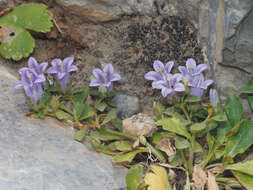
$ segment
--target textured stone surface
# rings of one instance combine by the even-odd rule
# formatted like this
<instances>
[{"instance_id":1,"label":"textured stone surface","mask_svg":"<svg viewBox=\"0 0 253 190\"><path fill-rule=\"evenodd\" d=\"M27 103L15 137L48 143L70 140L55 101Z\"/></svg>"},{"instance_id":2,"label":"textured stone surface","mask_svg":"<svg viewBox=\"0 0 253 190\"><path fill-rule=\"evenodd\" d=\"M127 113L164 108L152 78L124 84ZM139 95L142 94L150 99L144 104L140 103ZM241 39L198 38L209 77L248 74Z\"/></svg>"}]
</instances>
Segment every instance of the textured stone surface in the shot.
<instances>
[{"instance_id":1,"label":"textured stone surface","mask_svg":"<svg viewBox=\"0 0 253 190\"><path fill-rule=\"evenodd\" d=\"M38 120L26 118L25 114L27 111L26 101L22 90L13 91L13 84L17 79L4 68L0 65L0 87L1 91L0 96L0 153L0 189L17 190L84 190L118 190L125 187L124 179L126 174L126 169L121 167L112 166L110 157L90 151L82 144L73 140L73 133L70 129L60 125L53 120Z\"/></svg>"},{"instance_id":2,"label":"textured stone surface","mask_svg":"<svg viewBox=\"0 0 253 190\"><path fill-rule=\"evenodd\" d=\"M141 14L152 14L150 15L156 14L156 8L153 0L138 1L134 0L127 1L123 0L56 0L56 2L74 13L84 17L84 18L97 22L104 22L119 19L122 15Z\"/></svg>"},{"instance_id":3,"label":"textured stone surface","mask_svg":"<svg viewBox=\"0 0 253 190\"><path fill-rule=\"evenodd\" d=\"M124 118L129 117L139 112L140 112L141 109L139 103L139 99L137 97L125 95L123 94L116 94L114 101L116 102L117 106L117 113L120 118Z\"/></svg>"}]
</instances>

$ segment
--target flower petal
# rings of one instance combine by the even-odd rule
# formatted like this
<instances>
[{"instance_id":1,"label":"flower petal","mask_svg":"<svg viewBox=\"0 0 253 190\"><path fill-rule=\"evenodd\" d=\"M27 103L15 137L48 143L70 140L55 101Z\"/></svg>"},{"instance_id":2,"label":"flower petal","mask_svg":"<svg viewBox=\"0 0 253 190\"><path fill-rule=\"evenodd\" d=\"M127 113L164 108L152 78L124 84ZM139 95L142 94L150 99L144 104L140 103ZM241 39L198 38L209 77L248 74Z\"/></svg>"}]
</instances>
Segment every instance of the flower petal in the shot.
<instances>
[{"instance_id":1,"label":"flower petal","mask_svg":"<svg viewBox=\"0 0 253 190\"><path fill-rule=\"evenodd\" d=\"M153 81L152 84L152 88L156 89L160 89L164 88L165 84L164 86L165 82L163 81Z\"/></svg>"},{"instance_id":2,"label":"flower petal","mask_svg":"<svg viewBox=\"0 0 253 190\"><path fill-rule=\"evenodd\" d=\"M40 74L44 72L46 69L48 65L48 63L46 62L42 62L39 67L40 68L39 71L40 69Z\"/></svg>"},{"instance_id":3,"label":"flower petal","mask_svg":"<svg viewBox=\"0 0 253 190\"><path fill-rule=\"evenodd\" d=\"M112 64L106 64L104 67L103 71L108 75L110 75L114 72L114 68L113 68Z\"/></svg>"},{"instance_id":4,"label":"flower petal","mask_svg":"<svg viewBox=\"0 0 253 190\"><path fill-rule=\"evenodd\" d=\"M201 98L203 94L204 90L200 88L198 88L192 87L190 93L191 95L196 96Z\"/></svg>"},{"instance_id":5,"label":"flower petal","mask_svg":"<svg viewBox=\"0 0 253 190\"><path fill-rule=\"evenodd\" d=\"M176 82L176 83L182 80L182 78L183 78L181 74L177 73L172 76L172 80Z\"/></svg>"},{"instance_id":6,"label":"flower petal","mask_svg":"<svg viewBox=\"0 0 253 190\"><path fill-rule=\"evenodd\" d=\"M39 67L38 63L34 57L30 57L28 61L28 65L30 69L33 69L37 71Z\"/></svg>"},{"instance_id":7,"label":"flower petal","mask_svg":"<svg viewBox=\"0 0 253 190\"><path fill-rule=\"evenodd\" d=\"M31 68L24 67L20 69L18 70L20 71L18 71L20 75L24 75L23 74L25 71L30 69Z\"/></svg>"},{"instance_id":8,"label":"flower petal","mask_svg":"<svg viewBox=\"0 0 253 190\"><path fill-rule=\"evenodd\" d=\"M203 82L202 82L200 87L204 89L207 89L209 85L210 85L215 81L211 80L207 80Z\"/></svg>"},{"instance_id":9,"label":"flower petal","mask_svg":"<svg viewBox=\"0 0 253 190\"><path fill-rule=\"evenodd\" d=\"M67 73L57 73L57 79L60 80L64 78Z\"/></svg>"},{"instance_id":10,"label":"flower petal","mask_svg":"<svg viewBox=\"0 0 253 190\"><path fill-rule=\"evenodd\" d=\"M170 73L172 68L173 68L174 64L174 62L172 61L170 61L166 63L165 70L167 73Z\"/></svg>"},{"instance_id":11,"label":"flower petal","mask_svg":"<svg viewBox=\"0 0 253 190\"><path fill-rule=\"evenodd\" d=\"M24 83L21 81L17 81L14 85L14 89L18 88L19 87L24 86Z\"/></svg>"},{"instance_id":12,"label":"flower petal","mask_svg":"<svg viewBox=\"0 0 253 190\"><path fill-rule=\"evenodd\" d=\"M49 69L48 67L47 73L50 74L54 74L58 73L58 71L57 67L50 67Z\"/></svg>"},{"instance_id":13,"label":"flower petal","mask_svg":"<svg viewBox=\"0 0 253 190\"><path fill-rule=\"evenodd\" d=\"M196 67L196 61L194 59L190 58L188 60L187 58L186 65L187 69L195 69Z\"/></svg>"},{"instance_id":14,"label":"flower petal","mask_svg":"<svg viewBox=\"0 0 253 190\"><path fill-rule=\"evenodd\" d=\"M68 68L68 72L78 71L76 70L78 70L77 66L73 65L72 65Z\"/></svg>"},{"instance_id":15,"label":"flower petal","mask_svg":"<svg viewBox=\"0 0 253 190\"><path fill-rule=\"evenodd\" d=\"M41 75L38 75L34 82L35 83L42 83L46 81L45 77L42 73Z\"/></svg>"},{"instance_id":16,"label":"flower petal","mask_svg":"<svg viewBox=\"0 0 253 190\"><path fill-rule=\"evenodd\" d=\"M159 72L164 71L164 65L161 61L157 60L155 61L154 62L153 67L156 72Z\"/></svg>"},{"instance_id":17,"label":"flower petal","mask_svg":"<svg viewBox=\"0 0 253 190\"><path fill-rule=\"evenodd\" d=\"M178 92L182 92L185 91L185 86L181 83L176 83L174 87L174 90Z\"/></svg>"},{"instance_id":18,"label":"flower petal","mask_svg":"<svg viewBox=\"0 0 253 190\"><path fill-rule=\"evenodd\" d=\"M63 71L66 72L70 72L69 69L74 60L74 57L68 57L64 59L63 62Z\"/></svg>"},{"instance_id":19,"label":"flower petal","mask_svg":"<svg viewBox=\"0 0 253 190\"><path fill-rule=\"evenodd\" d=\"M187 68L183 66L179 66L178 69L184 77L189 74Z\"/></svg>"},{"instance_id":20,"label":"flower petal","mask_svg":"<svg viewBox=\"0 0 253 190\"><path fill-rule=\"evenodd\" d=\"M121 79L120 75L116 73L115 72L112 76L111 81L117 81Z\"/></svg>"},{"instance_id":21,"label":"flower petal","mask_svg":"<svg viewBox=\"0 0 253 190\"><path fill-rule=\"evenodd\" d=\"M100 81L95 79L96 80L92 80L89 85L90 86L100 86L101 84L101 82Z\"/></svg>"},{"instance_id":22,"label":"flower petal","mask_svg":"<svg viewBox=\"0 0 253 190\"><path fill-rule=\"evenodd\" d=\"M195 75L200 74L202 71L203 73L203 71L208 69L208 65L206 64L201 64L199 65L198 65L196 69L196 73L192 74Z\"/></svg>"},{"instance_id":23,"label":"flower petal","mask_svg":"<svg viewBox=\"0 0 253 190\"><path fill-rule=\"evenodd\" d=\"M150 80L154 80L154 81L158 80L162 80L162 75L160 73L153 71L151 71L145 74L145 79Z\"/></svg>"},{"instance_id":24,"label":"flower petal","mask_svg":"<svg viewBox=\"0 0 253 190\"><path fill-rule=\"evenodd\" d=\"M64 73L64 77L60 79L58 79L58 83L60 84L61 88L64 93L66 92L66 87L69 82L70 84L69 73Z\"/></svg>"},{"instance_id":25,"label":"flower petal","mask_svg":"<svg viewBox=\"0 0 253 190\"><path fill-rule=\"evenodd\" d=\"M103 75L103 71L101 69L95 68L93 71L93 75L97 78L101 77Z\"/></svg>"},{"instance_id":26,"label":"flower petal","mask_svg":"<svg viewBox=\"0 0 253 190\"><path fill-rule=\"evenodd\" d=\"M165 97L169 95L169 94L173 92L174 91L170 88L168 88L164 87L163 89L162 87L162 96Z\"/></svg>"},{"instance_id":27,"label":"flower petal","mask_svg":"<svg viewBox=\"0 0 253 190\"><path fill-rule=\"evenodd\" d=\"M62 62L61 59L57 58L56 58L51 61L52 66L57 67L60 65L58 64Z\"/></svg>"}]
</instances>

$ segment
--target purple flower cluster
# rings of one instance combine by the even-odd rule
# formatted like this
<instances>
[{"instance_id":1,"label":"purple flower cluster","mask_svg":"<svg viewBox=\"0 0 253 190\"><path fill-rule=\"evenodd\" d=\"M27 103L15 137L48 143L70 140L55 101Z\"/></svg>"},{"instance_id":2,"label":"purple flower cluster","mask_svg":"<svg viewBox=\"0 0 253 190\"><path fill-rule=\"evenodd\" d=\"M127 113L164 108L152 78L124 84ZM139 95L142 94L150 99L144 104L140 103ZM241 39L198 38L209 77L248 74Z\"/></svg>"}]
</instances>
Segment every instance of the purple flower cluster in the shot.
<instances>
[{"instance_id":1,"label":"purple flower cluster","mask_svg":"<svg viewBox=\"0 0 253 190\"><path fill-rule=\"evenodd\" d=\"M148 80L152 80L152 87L155 89L161 89L163 97L167 97L172 100L172 97L177 95L177 92L181 92L185 91L185 85L189 86L191 90L190 94L195 96L202 97L203 93L208 87L210 85L213 83L213 80L205 80L204 78L203 71L209 68L206 64L201 64L197 66L195 60L191 58L186 61L186 67L184 66L179 66L178 68L180 72L181 73L171 74L171 73L174 63L173 61L168 62L164 67L164 64L160 61L156 60L153 65L153 67L155 71L151 71L146 74L145 77Z\"/></svg>"},{"instance_id":2,"label":"purple flower cluster","mask_svg":"<svg viewBox=\"0 0 253 190\"><path fill-rule=\"evenodd\" d=\"M27 96L31 98L33 104L36 106L42 95L43 91L43 88L47 87L46 86L46 79L44 74L48 65L48 63L44 62L40 64L37 62L35 58L31 57L30 57L28 61L28 67L21 68L19 71L20 77L21 75L21 80L15 83L14 88L18 87L23 86L24 89ZM66 85L71 82L70 81L69 77L69 73L77 70L77 66L71 65L75 59L71 57L67 57L69 58L65 58L62 62L60 59L53 59L51 63L52 67L48 68L47 73L50 74L56 74L56 76L57 80L61 87L63 92L67 91L66 90Z\"/></svg>"},{"instance_id":3,"label":"purple flower cluster","mask_svg":"<svg viewBox=\"0 0 253 190\"><path fill-rule=\"evenodd\" d=\"M104 87L110 91L112 90L112 86L114 81L117 81L121 79L120 75L116 73L114 73L114 69L112 65L113 64L106 64L103 69L103 71L100 69L96 68L93 70L93 74L95 78L95 79L91 81L89 86L94 87L99 86Z\"/></svg>"}]
</instances>

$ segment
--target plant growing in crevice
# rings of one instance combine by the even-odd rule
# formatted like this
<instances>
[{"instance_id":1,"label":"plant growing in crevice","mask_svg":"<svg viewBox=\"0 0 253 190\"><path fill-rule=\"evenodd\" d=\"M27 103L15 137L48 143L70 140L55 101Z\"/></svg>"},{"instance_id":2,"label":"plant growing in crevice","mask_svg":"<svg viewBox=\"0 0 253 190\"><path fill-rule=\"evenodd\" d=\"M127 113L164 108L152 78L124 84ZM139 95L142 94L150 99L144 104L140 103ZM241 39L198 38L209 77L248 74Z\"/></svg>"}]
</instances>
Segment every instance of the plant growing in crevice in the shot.
<instances>
[{"instance_id":1,"label":"plant growing in crevice","mask_svg":"<svg viewBox=\"0 0 253 190\"><path fill-rule=\"evenodd\" d=\"M1 17L0 18L0 53L4 58L16 60L16 61L28 56L32 53L35 46L35 41L31 34L30 34L29 30L37 32L41 32L45 33L50 31L53 26L52 19L52 13L47 10L47 6L43 4L35 4L32 3L28 4L21 5L15 8L9 13Z\"/></svg>"}]
</instances>

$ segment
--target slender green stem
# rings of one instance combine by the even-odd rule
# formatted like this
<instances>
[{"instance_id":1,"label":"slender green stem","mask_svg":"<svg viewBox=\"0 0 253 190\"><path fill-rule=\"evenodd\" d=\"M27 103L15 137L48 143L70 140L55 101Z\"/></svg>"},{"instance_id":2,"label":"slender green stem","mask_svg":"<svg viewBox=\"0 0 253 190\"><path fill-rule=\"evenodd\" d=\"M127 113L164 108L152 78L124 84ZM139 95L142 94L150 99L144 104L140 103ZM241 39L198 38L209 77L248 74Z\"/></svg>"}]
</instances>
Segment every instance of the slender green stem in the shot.
<instances>
[{"instance_id":1,"label":"slender green stem","mask_svg":"<svg viewBox=\"0 0 253 190\"><path fill-rule=\"evenodd\" d=\"M189 169L187 161L185 157L185 153L184 150L180 150L180 153L183 160L184 167L189 171Z\"/></svg>"},{"instance_id":2,"label":"slender green stem","mask_svg":"<svg viewBox=\"0 0 253 190\"><path fill-rule=\"evenodd\" d=\"M135 142L135 141L138 139L134 137L126 134L124 133L118 132L113 130L107 129L105 130L114 135L120 136L126 139L128 139Z\"/></svg>"},{"instance_id":3,"label":"slender green stem","mask_svg":"<svg viewBox=\"0 0 253 190\"><path fill-rule=\"evenodd\" d=\"M195 149L194 151L194 146L195 138L196 138L195 134L193 134L191 140L191 146L189 150L189 158L188 162L189 168L189 172L190 176L192 176L193 168L193 161L194 153Z\"/></svg>"},{"instance_id":4,"label":"slender green stem","mask_svg":"<svg viewBox=\"0 0 253 190\"><path fill-rule=\"evenodd\" d=\"M182 105L180 108L181 108L185 115L187 119L187 120L191 121L190 117L188 113L185 108L186 107Z\"/></svg>"}]
</instances>

